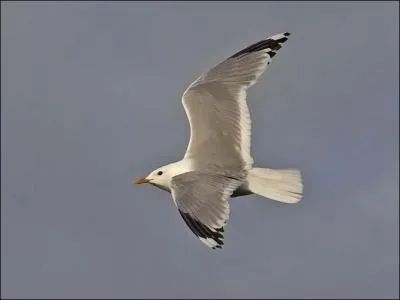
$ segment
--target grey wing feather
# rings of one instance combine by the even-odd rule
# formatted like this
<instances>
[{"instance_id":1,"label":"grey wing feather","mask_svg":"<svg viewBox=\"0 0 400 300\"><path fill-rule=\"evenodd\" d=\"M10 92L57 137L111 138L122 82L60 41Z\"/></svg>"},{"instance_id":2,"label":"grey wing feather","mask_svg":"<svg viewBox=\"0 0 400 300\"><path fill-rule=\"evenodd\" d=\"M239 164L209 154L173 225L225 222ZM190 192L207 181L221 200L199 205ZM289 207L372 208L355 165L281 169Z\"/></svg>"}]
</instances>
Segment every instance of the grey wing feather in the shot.
<instances>
[{"instance_id":1,"label":"grey wing feather","mask_svg":"<svg viewBox=\"0 0 400 300\"><path fill-rule=\"evenodd\" d=\"M186 95L185 100L185 109L190 120L191 134L189 145L184 158L191 158L196 165L196 169L202 168L207 164L217 164L225 167L240 170L250 168L253 161L250 155L250 140L251 128L249 113L245 102L239 102L235 99L245 97L245 92L233 87L229 88L226 86L215 83L207 83L207 89L200 87L193 87Z\"/></svg>"},{"instance_id":2,"label":"grey wing feather","mask_svg":"<svg viewBox=\"0 0 400 300\"><path fill-rule=\"evenodd\" d=\"M190 140L184 158L196 158L200 166L211 159L224 165L228 165L240 169L250 169L253 162L250 152L251 120L246 101L246 89L253 84L266 69L272 58L287 39L288 33L282 33L274 36L243 49L200 76L197 80L190 85L182 97L182 102L189 120L191 132Z\"/></svg>"},{"instance_id":3,"label":"grey wing feather","mask_svg":"<svg viewBox=\"0 0 400 300\"><path fill-rule=\"evenodd\" d=\"M226 175L205 173L197 171L192 171L175 176L172 180L171 190L172 196L181 216L187 225L191 230L203 243L212 248L220 248L223 244L223 227L226 223L229 217L229 205L228 201L231 194L243 183L243 177L239 174L232 174L229 178Z\"/></svg>"},{"instance_id":4,"label":"grey wing feather","mask_svg":"<svg viewBox=\"0 0 400 300\"><path fill-rule=\"evenodd\" d=\"M189 86L189 89L197 85L209 82L217 82L240 85L244 87L247 87L255 82L258 78L266 69L268 65L277 52L288 39L290 33L286 32L272 36L266 39L252 45L236 53L203 74Z\"/></svg>"}]
</instances>

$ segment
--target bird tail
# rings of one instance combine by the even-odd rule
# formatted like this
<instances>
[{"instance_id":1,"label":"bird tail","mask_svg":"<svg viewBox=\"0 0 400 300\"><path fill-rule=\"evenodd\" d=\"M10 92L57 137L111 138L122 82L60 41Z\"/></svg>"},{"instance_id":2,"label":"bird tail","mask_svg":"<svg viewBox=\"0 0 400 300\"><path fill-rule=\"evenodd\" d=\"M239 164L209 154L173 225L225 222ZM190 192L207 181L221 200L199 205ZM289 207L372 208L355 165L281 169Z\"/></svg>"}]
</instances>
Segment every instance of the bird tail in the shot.
<instances>
[{"instance_id":1,"label":"bird tail","mask_svg":"<svg viewBox=\"0 0 400 300\"><path fill-rule=\"evenodd\" d=\"M302 180L302 176L299 170L295 169L277 169L279 170L264 168L252 168L248 174L248 189L253 193L274 200L285 203L298 203L302 198L303 187Z\"/></svg>"}]
</instances>

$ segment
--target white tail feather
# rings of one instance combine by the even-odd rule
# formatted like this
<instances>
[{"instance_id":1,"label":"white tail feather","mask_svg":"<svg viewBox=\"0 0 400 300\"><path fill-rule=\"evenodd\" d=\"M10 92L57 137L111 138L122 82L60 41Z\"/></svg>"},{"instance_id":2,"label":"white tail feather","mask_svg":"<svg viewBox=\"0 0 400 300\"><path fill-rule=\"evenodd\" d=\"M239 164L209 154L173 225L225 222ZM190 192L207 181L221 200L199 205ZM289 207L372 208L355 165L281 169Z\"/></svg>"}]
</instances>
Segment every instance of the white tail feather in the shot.
<instances>
[{"instance_id":1,"label":"white tail feather","mask_svg":"<svg viewBox=\"0 0 400 300\"><path fill-rule=\"evenodd\" d=\"M270 199L285 203L298 203L301 199L303 190L302 177L300 171L296 169L287 169L277 170L265 168L254 168L248 171L248 188L251 192Z\"/></svg>"}]
</instances>

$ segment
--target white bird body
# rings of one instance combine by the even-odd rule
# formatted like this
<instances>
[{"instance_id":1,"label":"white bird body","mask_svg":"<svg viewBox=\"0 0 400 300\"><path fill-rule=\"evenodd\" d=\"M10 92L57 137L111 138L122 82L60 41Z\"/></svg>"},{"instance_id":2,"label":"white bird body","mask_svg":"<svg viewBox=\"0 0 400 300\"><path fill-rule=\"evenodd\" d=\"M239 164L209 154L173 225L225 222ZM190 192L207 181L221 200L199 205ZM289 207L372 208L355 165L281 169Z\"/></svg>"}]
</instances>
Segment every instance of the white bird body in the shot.
<instances>
[{"instance_id":1,"label":"white bird body","mask_svg":"<svg viewBox=\"0 0 400 300\"><path fill-rule=\"evenodd\" d=\"M254 168L251 153L251 121L246 99L247 89L254 84L267 67L284 42L288 39L289 33L281 33L256 43L238 52L202 75L187 88L182 97L182 102L189 121L191 134L187 149L183 159L154 170L147 176L139 179L135 183L149 183L172 194L173 201L186 224L201 241L213 249L222 247L224 227L229 217L229 198L251 194L255 194L284 203L296 203L301 200L303 188L301 173L296 169L282 169Z\"/></svg>"},{"instance_id":2,"label":"white bird body","mask_svg":"<svg viewBox=\"0 0 400 300\"><path fill-rule=\"evenodd\" d=\"M234 191L231 197L235 197L252 194L256 194L274 200L285 203L296 203L300 201L302 196L302 184L301 173L296 169L288 169L278 170L266 168L253 168L248 171L245 181ZM195 170L194 164L192 160L183 158L182 160L166 165L151 172L146 178L151 181L149 183L154 185L166 191L171 192L171 186L172 178L178 175L190 172ZM163 172L163 176L156 175L159 171Z\"/></svg>"}]
</instances>

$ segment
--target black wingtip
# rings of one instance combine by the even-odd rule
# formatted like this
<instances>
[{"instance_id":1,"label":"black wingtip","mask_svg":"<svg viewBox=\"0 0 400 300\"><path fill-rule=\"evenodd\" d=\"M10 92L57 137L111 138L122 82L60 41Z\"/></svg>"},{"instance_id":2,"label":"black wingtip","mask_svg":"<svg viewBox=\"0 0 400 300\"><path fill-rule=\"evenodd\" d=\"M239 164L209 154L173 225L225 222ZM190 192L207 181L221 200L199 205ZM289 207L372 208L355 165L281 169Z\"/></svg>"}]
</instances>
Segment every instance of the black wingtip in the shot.
<instances>
[{"instance_id":1,"label":"black wingtip","mask_svg":"<svg viewBox=\"0 0 400 300\"><path fill-rule=\"evenodd\" d=\"M269 49L268 53L271 57L272 58L280 48L281 48L283 43L287 41L290 34L289 32L285 32L268 38L264 40L258 42L236 53L229 58L234 58L248 53L257 52L265 49Z\"/></svg>"},{"instance_id":2,"label":"black wingtip","mask_svg":"<svg viewBox=\"0 0 400 300\"><path fill-rule=\"evenodd\" d=\"M212 230L207 226L202 223L188 213L186 213L178 209L178 210L184 221L193 233L198 237L204 238L205 239L209 238L211 239L218 244L217 246L223 245L224 244L223 239L223 227L216 229Z\"/></svg>"}]
</instances>

